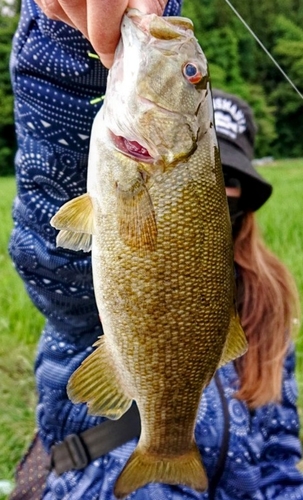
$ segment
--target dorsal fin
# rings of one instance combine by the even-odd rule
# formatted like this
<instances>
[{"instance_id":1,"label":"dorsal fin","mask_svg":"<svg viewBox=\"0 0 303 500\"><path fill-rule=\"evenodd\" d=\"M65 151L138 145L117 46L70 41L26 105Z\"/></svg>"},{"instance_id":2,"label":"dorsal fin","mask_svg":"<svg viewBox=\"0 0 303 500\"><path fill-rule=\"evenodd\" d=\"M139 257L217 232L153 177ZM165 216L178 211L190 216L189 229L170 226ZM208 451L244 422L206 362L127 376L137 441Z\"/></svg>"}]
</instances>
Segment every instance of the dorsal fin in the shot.
<instances>
[{"instance_id":1,"label":"dorsal fin","mask_svg":"<svg viewBox=\"0 0 303 500\"><path fill-rule=\"evenodd\" d=\"M241 325L239 316L235 312L234 308L233 306L230 322L228 334L219 365L219 367L226 364L242 355L247 351L248 345L246 337Z\"/></svg>"}]
</instances>

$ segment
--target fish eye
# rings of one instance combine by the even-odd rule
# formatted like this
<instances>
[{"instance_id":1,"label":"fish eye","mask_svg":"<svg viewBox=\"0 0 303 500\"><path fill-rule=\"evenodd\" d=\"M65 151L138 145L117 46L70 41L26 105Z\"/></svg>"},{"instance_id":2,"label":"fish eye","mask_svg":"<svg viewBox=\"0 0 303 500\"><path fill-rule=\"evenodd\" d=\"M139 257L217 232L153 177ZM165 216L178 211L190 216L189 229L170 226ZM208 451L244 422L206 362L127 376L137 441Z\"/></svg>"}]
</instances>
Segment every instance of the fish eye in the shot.
<instances>
[{"instance_id":1,"label":"fish eye","mask_svg":"<svg viewBox=\"0 0 303 500\"><path fill-rule=\"evenodd\" d=\"M189 62L184 65L183 69L183 73L187 80L191 83L196 84L200 82L202 78L202 74L196 64Z\"/></svg>"}]
</instances>

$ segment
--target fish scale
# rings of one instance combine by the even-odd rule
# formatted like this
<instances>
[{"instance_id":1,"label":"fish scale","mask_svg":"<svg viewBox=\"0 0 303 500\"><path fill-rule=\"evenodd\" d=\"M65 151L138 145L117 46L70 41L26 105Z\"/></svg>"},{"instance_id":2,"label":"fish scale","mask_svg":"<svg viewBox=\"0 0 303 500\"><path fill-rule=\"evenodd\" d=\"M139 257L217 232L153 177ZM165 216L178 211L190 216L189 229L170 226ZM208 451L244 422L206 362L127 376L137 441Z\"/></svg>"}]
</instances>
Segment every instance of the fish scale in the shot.
<instances>
[{"instance_id":1,"label":"fish scale","mask_svg":"<svg viewBox=\"0 0 303 500\"><path fill-rule=\"evenodd\" d=\"M92 131L88 171L87 194L64 205L51 221L60 231L57 240L58 244L74 250L92 250L94 288L104 333L95 345L96 349L73 374L68 385L68 395L75 403L86 402L91 413L117 419L136 401L141 419L141 435L137 446L117 480L114 493L120 499L150 481L186 485L201 491L207 489L207 478L194 438L195 419L202 392L219 366L245 353L247 343L234 306L234 282L231 228L217 143L213 121L211 92L206 59L194 36L191 22L183 18L162 18L130 10L122 21L122 36L109 77L104 105L95 119ZM190 76L183 70L189 62Z\"/></svg>"}]
</instances>

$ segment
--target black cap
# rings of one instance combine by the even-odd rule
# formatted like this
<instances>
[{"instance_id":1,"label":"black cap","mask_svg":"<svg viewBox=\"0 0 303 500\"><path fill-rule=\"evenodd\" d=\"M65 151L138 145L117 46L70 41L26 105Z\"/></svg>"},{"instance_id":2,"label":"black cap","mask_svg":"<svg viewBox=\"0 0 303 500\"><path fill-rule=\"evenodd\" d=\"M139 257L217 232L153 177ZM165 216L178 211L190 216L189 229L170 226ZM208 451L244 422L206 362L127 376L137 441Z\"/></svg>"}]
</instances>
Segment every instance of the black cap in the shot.
<instances>
[{"instance_id":1,"label":"black cap","mask_svg":"<svg viewBox=\"0 0 303 500\"><path fill-rule=\"evenodd\" d=\"M247 103L241 99L235 96L216 89L212 89L213 99L215 124L223 168L224 173L239 179L242 189L242 194L241 199L244 210L250 210L255 211L265 203L272 193L272 187L256 170L253 166L252 162L254 155L254 143L256 131L256 127L251 109Z\"/></svg>"}]
</instances>

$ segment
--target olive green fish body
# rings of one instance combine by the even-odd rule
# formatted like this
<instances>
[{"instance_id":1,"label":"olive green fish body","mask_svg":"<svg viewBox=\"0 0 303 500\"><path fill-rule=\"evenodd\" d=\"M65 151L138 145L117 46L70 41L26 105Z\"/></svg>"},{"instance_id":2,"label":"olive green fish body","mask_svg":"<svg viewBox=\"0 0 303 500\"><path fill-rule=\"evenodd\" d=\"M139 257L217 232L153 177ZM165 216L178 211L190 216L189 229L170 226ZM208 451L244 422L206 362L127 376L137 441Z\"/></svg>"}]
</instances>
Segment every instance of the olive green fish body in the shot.
<instances>
[{"instance_id":1,"label":"olive green fish body","mask_svg":"<svg viewBox=\"0 0 303 500\"><path fill-rule=\"evenodd\" d=\"M108 201L108 207L117 207L109 211L106 218L100 207L100 233L96 234L93 244L93 260L96 297L106 336L112 344L112 362L121 372L121 383L125 392L140 405L141 400L144 408L149 407L148 413L154 421L155 429L160 425L164 414L160 407L167 407L171 419L178 404L184 415L189 412L189 399L199 400L203 386L209 381L219 363L229 324L233 298L232 255L229 221L221 185L219 191L215 182L207 182L207 169L202 167L201 157L208 154L198 148L187 163L180 164L170 171L160 175L149 190L151 201L154 208L157 226L157 242L155 250L137 250L125 244L119 234L119 228L116 187L117 179L112 179L112 199ZM209 141L209 166L214 165L216 152L210 140ZM182 401L184 409L177 400L176 393L189 394ZM209 200L211 205L206 209L201 202L204 193ZM211 224L209 218L209 209L217 215L212 214ZM195 422L192 418L190 425L190 433ZM98 213L97 195L94 202ZM214 197L214 190L220 192ZM165 439L159 446L165 446Z\"/></svg>"},{"instance_id":2,"label":"olive green fish body","mask_svg":"<svg viewBox=\"0 0 303 500\"><path fill-rule=\"evenodd\" d=\"M245 352L246 342L234 309L234 287L231 230L220 160L213 122L211 98L206 60L193 35L190 21L180 18L167 20L130 11L122 27L123 44L119 46L108 84L108 95L93 124L88 179L88 194L66 204L53 219L53 224L60 229L58 244L76 249L88 249L92 233L92 259L95 294L105 334L96 343L97 349L88 357L71 378L68 389L73 402L87 402L91 413L118 419L136 401L140 413L142 430L138 446L117 481L115 493L119 499L150 481L185 484L202 492L207 486L207 480L194 439L195 420L202 392L220 364L232 359ZM137 46L138 58L132 58Z\"/></svg>"}]
</instances>

